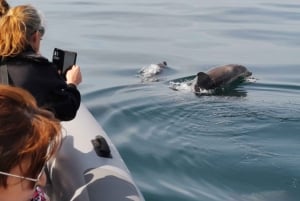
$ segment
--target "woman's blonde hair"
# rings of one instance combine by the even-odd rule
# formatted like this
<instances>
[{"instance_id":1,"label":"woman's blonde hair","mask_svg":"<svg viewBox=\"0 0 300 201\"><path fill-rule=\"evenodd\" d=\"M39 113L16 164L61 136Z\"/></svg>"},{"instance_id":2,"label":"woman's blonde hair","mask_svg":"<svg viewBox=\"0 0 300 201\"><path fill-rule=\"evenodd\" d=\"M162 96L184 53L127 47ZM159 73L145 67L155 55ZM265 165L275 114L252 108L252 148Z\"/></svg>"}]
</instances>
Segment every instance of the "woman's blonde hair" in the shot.
<instances>
[{"instance_id":1,"label":"woman's blonde hair","mask_svg":"<svg viewBox=\"0 0 300 201\"><path fill-rule=\"evenodd\" d=\"M0 57L4 58L5 57L12 57L17 55L21 53L29 44L30 38L35 32L39 30L42 25L42 21L41 17L38 12L33 6L29 5L21 5L12 8L8 10L6 14L3 15L0 19L0 28L1 32L0 37Z\"/></svg>"}]
</instances>

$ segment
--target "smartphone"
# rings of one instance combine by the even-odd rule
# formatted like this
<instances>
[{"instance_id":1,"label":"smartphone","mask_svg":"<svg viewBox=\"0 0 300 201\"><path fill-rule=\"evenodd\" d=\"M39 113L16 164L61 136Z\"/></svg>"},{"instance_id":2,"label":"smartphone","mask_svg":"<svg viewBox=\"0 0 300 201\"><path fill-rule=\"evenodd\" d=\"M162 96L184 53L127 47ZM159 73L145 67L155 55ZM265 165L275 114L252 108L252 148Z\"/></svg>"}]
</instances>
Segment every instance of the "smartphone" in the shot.
<instances>
[{"instance_id":1,"label":"smartphone","mask_svg":"<svg viewBox=\"0 0 300 201\"><path fill-rule=\"evenodd\" d=\"M74 65L76 64L77 54L76 52L68 51L57 48L54 48L52 60L52 62L56 65L57 69L58 70L60 71L62 76L65 77L66 72Z\"/></svg>"}]
</instances>

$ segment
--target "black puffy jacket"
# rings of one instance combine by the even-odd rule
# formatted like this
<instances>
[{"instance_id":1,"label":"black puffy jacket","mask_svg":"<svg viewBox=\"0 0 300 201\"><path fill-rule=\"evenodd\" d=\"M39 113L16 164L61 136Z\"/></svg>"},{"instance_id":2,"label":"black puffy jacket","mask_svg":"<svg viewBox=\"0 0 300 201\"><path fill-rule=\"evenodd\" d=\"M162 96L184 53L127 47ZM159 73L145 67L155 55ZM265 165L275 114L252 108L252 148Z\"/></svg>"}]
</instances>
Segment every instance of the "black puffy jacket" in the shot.
<instances>
[{"instance_id":1,"label":"black puffy jacket","mask_svg":"<svg viewBox=\"0 0 300 201\"><path fill-rule=\"evenodd\" d=\"M67 84L58 73L53 63L49 62L46 58L34 53L33 49L30 49L18 56L5 59L2 63L7 65L8 72L9 78L9 83L12 85L23 88L29 91L36 99L39 106L47 109L53 112L58 119L62 121L67 121L72 119L75 117L81 101L81 97L80 93L75 85L71 84Z\"/></svg>"}]
</instances>

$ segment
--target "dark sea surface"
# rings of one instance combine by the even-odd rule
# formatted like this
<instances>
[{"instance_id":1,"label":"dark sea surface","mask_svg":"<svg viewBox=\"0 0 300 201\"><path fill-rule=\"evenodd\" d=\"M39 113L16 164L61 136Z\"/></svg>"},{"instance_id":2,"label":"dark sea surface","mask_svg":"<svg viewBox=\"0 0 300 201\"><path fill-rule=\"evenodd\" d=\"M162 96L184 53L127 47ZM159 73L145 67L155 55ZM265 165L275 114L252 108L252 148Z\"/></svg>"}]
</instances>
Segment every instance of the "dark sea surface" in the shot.
<instances>
[{"instance_id":1,"label":"dark sea surface","mask_svg":"<svg viewBox=\"0 0 300 201\"><path fill-rule=\"evenodd\" d=\"M192 0L185 1L175 0L81 0L14 0L11 4L31 3L41 10L45 17L46 33L42 42L42 53L50 59L54 47L77 51L84 81L80 86L84 102L115 144L147 201L300 201L300 25L300 1L290 0ZM217 94L197 96L188 90L175 91L169 88L172 81L179 83L192 78L200 71L205 71L216 65L235 63L245 65L253 74L253 79L234 88ZM155 82L142 80L137 74L141 67L167 60L168 66L158 77Z\"/></svg>"}]
</instances>

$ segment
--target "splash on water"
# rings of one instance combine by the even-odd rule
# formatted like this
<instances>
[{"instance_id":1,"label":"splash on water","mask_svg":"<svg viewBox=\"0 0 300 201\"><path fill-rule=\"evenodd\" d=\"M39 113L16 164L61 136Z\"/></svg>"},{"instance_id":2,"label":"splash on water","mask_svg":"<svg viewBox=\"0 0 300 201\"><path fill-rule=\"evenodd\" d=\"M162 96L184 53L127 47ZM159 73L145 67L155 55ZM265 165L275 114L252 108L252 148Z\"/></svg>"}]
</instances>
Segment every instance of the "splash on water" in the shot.
<instances>
[{"instance_id":1,"label":"splash on water","mask_svg":"<svg viewBox=\"0 0 300 201\"><path fill-rule=\"evenodd\" d=\"M176 91L189 92L195 93L198 94L212 94L213 90L200 89L200 92L195 92L194 88L193 90L192 82L190 81L186 81L180 82L170 81L169 84L169 88Z\"/></svg>"}]
</instances>

